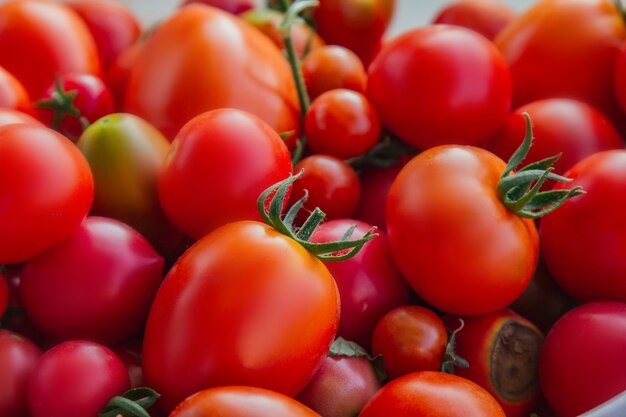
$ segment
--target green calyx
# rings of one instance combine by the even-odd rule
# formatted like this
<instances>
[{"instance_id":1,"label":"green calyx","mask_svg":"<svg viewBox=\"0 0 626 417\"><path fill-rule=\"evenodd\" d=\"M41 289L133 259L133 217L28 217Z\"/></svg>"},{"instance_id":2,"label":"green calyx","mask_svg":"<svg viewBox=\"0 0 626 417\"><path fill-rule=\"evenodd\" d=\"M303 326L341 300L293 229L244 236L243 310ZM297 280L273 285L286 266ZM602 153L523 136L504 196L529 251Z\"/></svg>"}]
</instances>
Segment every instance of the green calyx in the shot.
<instances>
[{"instance_id":1,"label":"green calyx","mask_svg":"<svg viewBox=\"0 0 626 417\"><path fill-rule=\"evenodd\" d=\"M456 337L457 333L463 329L464 325L464 321L459 318L460 324L458 328L450 332L447 345L443 355L442 362L440 366L440 371L449 374L453 374L456 367L462 368L464 369L469 367L469 363L464 359L455 353L456 345Z\"/></svg>"},{"instance_id":2,"label":"green calyx","mask_svg":"<svg viewBox=\"0 0 626 417\"><path fill-rule=\"evenodd\" d=\"M333 357L341 356L348 357L364 357L369 361L373 368L379 381L384 381L387 379L387 375L384 366L382 355L372 356L364 349L355 342L349 341L341 337L338 337L331 346L328 356Z\"/></svg>"},{"instance_id":3,"label":"green calyx","mask_svg":"<svg viewBox=\"0 0 626 417\"><path fill-rule=\"evenodd\" d=\"M513 173L525 158L529 152L533 139L531 119L528 113L523 113L526 125L526 133L522 143L509 160L498 184L498 191L500 198L506 207L521 217L535 219L543 216L558 208L569 199L585 193L581 186L566 190L539 191L546 180L562 182L571 182L570 178L559 175L553 173L553 164L559 159L560 155L553 156L527 165Z\"/></svg>"},{"instance_id":4,"label":"green calyx","mask_svg":"<svg viewBox=\"0 0 626 417\"><path fill-rule=\"evenodd\" d=\"M36 108L43 109L47 109L53 111L52 127L54 130L59 131L62 122L65 117L68 116L79 120L84 130L89 127L89 123L86 118L82 116L78 108L73 104L78 92L79 91L75 90L65 91L62 85L60 78L56 76L55 83L55 88L49 98L40 100L34 103Z\"/></svg>"},{"instance_id":5,"label":"green calyx","mask_svg":"<svg viewBox=\"0 0 626 417\"><path fill-rule=\"evenodd\" d=\"M266 189L257 200L257 207L265 222L279 232L295 240L309 252L321 260L328 261L339 261L351 258L358 253L367 242L379 235L375 233L376 227L372 227L364 236L359 239L349 240L356 229L356 224L349 228L339 241L320 243L313 243L309 241L314 231L325 218L325 214L316 207L299 229L293 225L298 213L308 198L308 192L291 207L283 217L282 212L284 204L287 198L287 194L293 183L301 176L302 170L299 174L291 175L286 179Z\"/></svg>"},{"instance_id":6,"label":"green calyx","mask_svg":"<svg viewBox=\"0 0 626 417\"><path fill-rule=\"evenodd\" d=\"M150 388L144 387L140 387L128 391L122 395L112 398L98 415L98 417L116 417L120 415L124 417L150 417L149 413L145 410L153 405L160 396L157 392Z\"/></svg>"}]
</instances>

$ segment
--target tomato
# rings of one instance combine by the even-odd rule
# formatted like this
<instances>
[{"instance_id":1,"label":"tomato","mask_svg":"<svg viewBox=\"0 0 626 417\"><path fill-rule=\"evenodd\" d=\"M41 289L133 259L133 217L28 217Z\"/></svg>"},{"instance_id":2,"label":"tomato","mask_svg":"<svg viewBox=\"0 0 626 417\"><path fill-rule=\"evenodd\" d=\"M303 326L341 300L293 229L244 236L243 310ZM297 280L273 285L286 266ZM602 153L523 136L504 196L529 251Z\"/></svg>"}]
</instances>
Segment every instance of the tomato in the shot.
<instances>
[{"instance_id":1,"label":"tomato","mask_svg":"<svg viewBox=\"0 0 626 417\"><path fill-rule=\"evenodd\" d=\"M33 257L70 236L89 210L93 197L93 179L87 163L76 147L62 135L43 127L25 124L17 124L0 127L0 229L4 235L0 243L0 263L17 263Z\"/></svg>"},{"instance_id":2,"label":"tomato","mask_svg":"<svg viewBox=\"0 0 626 417\"><path fill-rule=\"evenodd\" d=\"M439 11L438 15L433 19L433 23L458 25L476 31L492 41L516 16L516 13L508 6L496 0L458 0L447 5Z\"/></svg>"},{"instance_id":3,"label":"tomato","mask_svg":"<svg viewBox=\"0 0 626 417\"><path fill-rule=\"evenodd\" d=\"M7 108L0 108L0 127L3 126L13 124L31 124L37 125L44 127L38 120L26 113L25 113Z\"/></svg>"},{"instance_id":4,"label":"tomato","mask_svg":"<svg viewBox=\"0 0 626 417\"><path fill-rule=\"evenodd\" d=\"M385 46L369 68L368 95L377 109L383 123L388 129L410 145L422 149L445 144L477 144L487 139L500 128L509 112L511 100L511 77L505 61L499 52L487 39L468 29L446 25L432 25L407 32Z\"/></svg>"},{"instance_id":5,"label":"tomato","mask_svg":"<svg viewBox=\"0 0 626 417\"><path fill-rule=\"evenodd\" d=\"M620 51L617 56L614 69L614 84L615 92L619 101L619 103L623 112L626 112L626 47L622 47Z\"/></svg>"},{"instance_id":6,"label":"tomato","mask_svg":"<svg viewBox=\"0 0 626 417\"><path fill-rule=\"evenodd\" d=\"M626 283L623 278L626 274L626 258L623 253L626 242L626 219L620 206L616 202L626 191L626 150L613 150L595 154L581 161L565 174L574 179L569 185L582 185L587 193L584 197L578 197L566 203L560 210L549 215L542 219L540 231L542 251L547 266L556 282L570 295L579 301L586 302L590 301L609 300L626 302ZM557 190L563 186L557 185Z\"/></svg>"},{"instance_id":7,"label":"tomato","mask_svg":"<svg viewBox=\"0 0 626 417\"><path fill-rule=\"evenodd\" d=\"M616 122L623 118L613 88L613 69L618 52L626 39L626 27L620 12L611 0L541 0L521 15L500 33L495 42L510 66L514 88L514 107L540 99L552 97L569 97L584 101L598 108Z\"/></svg>"},{"instance_id":8,"label":"tomato","mask_svg":"<svg viewBox=\"0 0 626 417\"><path fill-rule=\"evenodd\" d=\"M354 211L359 200L360 192L359 178L350 165L340 159L325 155L313 155L302 160L295 166L294 172L304 171L302 177L293 186L290 200L292 204L304 196L305 190L309 191L308 199L304 206L305 210L311 211L318 206L326 215L328 219L349 218Z\"/></svg>"},{"instance_id":9,"label":"tomato","mask_svg":"<svg viewBox=\"0 0 626 417\"><path fill-rule=\"evenodd\" d=\"M540 160L558 154L562 154L559 160L554 164L555 172L561 174L570 168L579 161L592 154L606 150L624 148L624 143L621 137L612 124L604 115L592 107L580 101L565 99L546 99L531 103L521 107L510 114L503 128L487 142L486 148L505 160L513 153L519 144L519 138L524 136L525 124L522 113L527 112L531 117L533 122L534 144L527 157L531 160Z\"/></svg>"},{"instance_id":10,"label":"tomato","mask_svg":"<svg viewBox=\"0 0 626 417\"><path fill-rule=\"evenodd\" d=\"M97 121L84 131L77 145L89 163L95 182L95 194L91 214L114 218L124 222L134 228L149 240L159 253L165 256L172 255L181 243L183 236L168 220L159 203L157 191L157 181L169 148L169 142L159 131L147 122L133 115L120 113L107 116Z\"/></svg>"},{"instance_id":11,"label":"tomato","mask_svg":"<svg viewBox=\"0 0 626 417\"><path fill-rule=\"evenodd\" d=\"M408 417L432 415L451 417L504 417L505 415L495 399L488 394L484 389L469 380L445 373L435 372L416 372L392 381L380 390L365 406L359 417L385 417L393 415L395 417Z\"/></svg>"},{"instance_id":12,"label":"tomato","mask_svg":"<svg viewBox=\"0 0 626 417\"><path fill-rule=\"evenodd\" d=\"M33 417L63 416L68 417L92 417L98 414L112 397L124 393L129 387L129 381L124 364L113 352L104 346L89 342L81 341L69 341L58 345L46 352L39 360L33 372L29 386L28 397L29 409Z\"/></svg>"},{"instance_id":13,"label":"tomato","mask_svg":"<svg viewBox=\"0 0 626 417\"><path fill-rule=\"evenodd\" d=\"M353 52L346 48L335 45L329 45L314 49L304 58L301 64L301 69L309 96L312 100L325 92L330 90L342 88L351 90L361 93L365 93L365 89L367 77L365 70L361 61Z\"/></svg>"},{"instance_id":14,"label":"tomato","mask_svg":"<svg viewBox=\"0 0 626 417\"><path fill-rule=\"evenodd\" d=\"M24 337L5 329L0 329L0 368L2 371L0 374L0 415L15 417L26 417L29 415L27 401L27 389L30 377L37 361L41 354L40 349L33 343Z\"/></svg>"},{"instance_id":15,"label":"tomato","mask_svg":"<svg viewBox=\"0 0 626 417\"><path fill-rule=\"evenodd\" d=\"M264 189L288 176L291 171L291 162L288 150L281 138L271 127L254 115L236 109L222 109L208 112L198 116L186 124L174 140L167 155L158 186L160 202L169 219L183 232L198 239L217 227L230 221L250 219L259 219L256 204L257 197Z\"/></svg>"},{"instance_id":16,"label":"tomato","mask_svg":"<svg viewBox=\"0 0 626 417\"><path fill-rule=\"evenodd\" d=\"M24 112L29 112L31 108L30 100L26 91L22 85L13 75L0 66L0 107L5 108L13 109Z\"/></svg>"},{"instance_id":17,"label":"tomato","mask_svg":"<svg viewBox=\"0 0 626 417\"><path fill-rule=\"evenodd\" d=\"M464 317L464 326L456 335L455 353L469 362L469 367L455 369L455 375L471 380L487 390L499 403L508 417L528 417L537 401L539 394L539 356L543 341L543 333L534 325L510 310L504 310L477 317Z\"/></svg>"},{"instance_id":18,"label":"tomato","mask_svg":"<svg viewBox=\"0 0 626 417\"><path fill-rule=\"evenodd\" d=\"M141 30L139 21L125 5L113 0L70 0L65 4L79 15L89 30L95 42L101 63L104 69L108 68L109 64L125 49L131 45L140 35Z\"/></svg>"},{"instance_id":19,"label":"tomato","mask_svg":"<svg viewBox=\"0 0 626 417\"><path fill-rule=\"evenodd\" d=\"M523 218L508 209L502 202L496 189L506 164L493 154L479 148L450 145L430 149L413 158L400 172L390 190L386 207L387 230L392 253L403 275L420 297L437 309L460 315L478 315L499 310L513 302L524 290L532 277L538 259L538 241L536 229L532 220Z\"/></svg>"},{"instance_id":20,"label":"tomato","mask_svg":"<svg viewBox=\"0 0 626 417\"><path fill-rule=\"evenodd\" d=\"M205 236L184 254L169 272L154 301L147 324L144 341L143 371L146 383L162 395L161 408L168 412L187 396L205 388L235 384L255 386L294 396L303 388L323 361L336 333L339 321L339 297L333 277L324 265L295 241L258 222L245 221L230 223Z\"/></svg>"},{"instance_id":21,"label":"tomato","mask_svg":"<svg viewBox=\"0 0 626 417\"><path fill-rule=\"evenodd\" d=\"M197 393L188 398L177 406L175 410L171 413L169 417L195 417L215 415L220 415L232 417L319 417L319 415L300 403L284 395L268 390L259 388L239 386L225 386L205 390Z\"/></svg>"},{"instance_id":22,"label":"tomato","mask_svg":"<svg viewBox=\"0 0 626 417\"><path fill-rule=\"evenodd\" d=\"M188 4L195 3L199 3L218 8L236 15L238 15L248 10L252 9L255 5L253 0L185 0L182 4L183 6Z\"/></svg>"},{"instance_id":23,"label":"tomato","mask_svg":"<svg viewBox=\"0 0 626 417\"><path fill-rule=\"evenodd\" d=\"M338 335L348 340L352 341L369 350L373 331L379 319L390 310L409 302L409 287L400 274L392 258L387 238L383 232L376 231L379 236L365 245L361 251L352 258L341 261L326 261L325 264L337 283L341 300L341 317L339 326ZM372 226L363 222L346 219L326 221L317 228L311 237L311 241L320 243L339 240L352 225L356 226L353 237L362 237Z\"/></svg>"},{"instance_id":24,"label":"tomato","mask_svg":"<svg viewBox=\"0 0 626 417\"><path fill-rule=\"evenodd\" d=\"M138 338L133 338L115 349L114 351L117 356L122 360L126 367L130 382L130 388L136 388L145 386L143 379L143 376L141 360L141 342Z\"/></svg>"},{"instance_id":25,"label":"tomato","mask_svg":"<svg viewBox=\"0 0 626 417\"><path fill-rule=\"evenodd\" d=\"M138 115L153 124L169 138L173 138L181 127L196 115L212 109L225 108L238 108L257 115L279 133L298 130L300 114L293 77L289 65L273 43L256 30L228 13L198 4L193 4L183 8L158 27L146 42L140 58L133 68L128 86L125 105L127 111Z\"/></svg>"},{"instance_id":26,"label":"tomato","mask_svg":"<svg viewBox=\"0 0 626 417\"><path fill-rule=\"evenodd\" d=\"M12 0L0 5L0 64L11 73L22 83L31 99L40 98L56 76L71 73L88 73L98 75L100 71L100 65L95 44L89 30L77 15L64 5L48 0Z\"/></svg>"},{"instance_id":27,"label":"tomato","mask_svg":"<svg viewBox=\"0 0 626 417\"><path fill-rule=\"evenodd\" d=\"M337 89L324 93L314 100L306 115L304 128L309 147L316 153L329 155L344 159L352 158L363 154L377 144L381 131L380 121L376 112L365 96L357 92L345 89Z\"/></svg>"},{"instance_id":28,"label":"tomato","mask_svg":"<svg viewBox=\"0 0 626 417\"><path fill-rule=\"evenodd\" d=\"M0 269L0 320L1 320L5 312L8 302L8 288L6 280Z\"/></svg>"},{"instance_id":29,"label":"tomato","mask_svg":"<svg viewBox=\"0 0 626 417\"><path fill-rule=\"evenodd\" d=\"M547 335L541 357L540 370L541 388L550 406L562 417L573 417L591 409L626 390L626 366L622 359L623 353L626 349L626 339L623 335L626 331L626 304L614 302L600 302L587 304L574 309L562 317Z\"/></svg>"},{"instance_id":30,"label":"tomato","mask_svg":"<svg viewBox=\"0 0 626 417\"><path fill-rule=\"evenodd\" d=\"M106 82L112 93L114 100L116 111L123 111L126 92L127 87L132 69L137 61L141 51L145 42L140 39L125 49L112 61L108 67L106 75Z\"/></svg>"}]
</instances>

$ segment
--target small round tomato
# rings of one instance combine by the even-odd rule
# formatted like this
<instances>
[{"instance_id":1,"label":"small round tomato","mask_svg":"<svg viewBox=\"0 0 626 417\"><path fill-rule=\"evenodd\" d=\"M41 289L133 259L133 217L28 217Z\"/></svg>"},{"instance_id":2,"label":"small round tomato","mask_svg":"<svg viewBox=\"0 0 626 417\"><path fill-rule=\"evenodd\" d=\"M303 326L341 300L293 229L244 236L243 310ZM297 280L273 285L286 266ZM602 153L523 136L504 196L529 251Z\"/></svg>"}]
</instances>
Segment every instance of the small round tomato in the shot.
<instances>
[{"instance_id":1,"label":"small round tomato","mask_svg":"<svg viewBox=\"0 0 626 417\"><path fill-rule=\"evenodd\" d=\"M564 315L547 335L541 356L540 375L542 392L553 409L560 417L572 417L577 416L599 405L626 390L626 364L623 360L623 354L626 349L626 304L614 302L599 302L584 305L576 308Z\"/></svg>"},{"instance_id":2,"label":"small round tomato","mask_svg":"<svg viewBox=\"0 0 626 417\"><path fill-rule=\"evenodd\" d=\"M52 348L43 355L38 362L33 372L29 386L28 399L29 409L33 417L63 416L68 417L92 417L98 415L112 397L124 393L129 387L129 381L124 364L113 352L104 346L89 342L81 341L68 341Z\"/></svg>"},{"instance_id":3,"label":"small round tomato","mask_svg":"<svg viewBox=\"0 0 626 417\"><path fill-rule=\"evenodd\" d=\"M432 25L410 31L386 45L369 68L368 94L386 127L404 141L413 146L422 149L445 144L479 144L496 132L504 122L510 109L512 91L511 78L506 63L498 50L484 37L468 29L447 25Z\"/></svg>"},{"instance_id":4,"label":"small round tomato","mask_svg":"<svg viewBox=\"0 0 626 417\"><path fill-rule=\"evenodd\" d=\"M255 7L254 0L184 0L181 6L193 3L199 3L218 8L233 14L238 15L251 9Z\"/></svg>"},{"instance_id":5,"label":"small round tomato","mask_svg":"<svg viewBox=\"0 0 626 417\"><path fill-rule=\"evenodd\" d=\"M4 416L19 417L29 417L27 399L27 392L29 380L41 353L40 349L33 343L24 337L5 329L0 329L0 369L3 369L0 373L0 415Z\"/></svg>"},{"instance_id":6,"label":"small round tomato","mask_svg":"<svg viewBox=\"0 0 626 417\"><path fill-rule=\"evenodd\" d=\"M8 287L7 282L1 270L0 271L0 319L2 319L8 303Z\"/></svg>"},{"instance_id":7,"label":"small round tomato","mask_svg":"<svg viewBox=\"0 0 626 417\"><path fill-rule=\"evenodd\" d=\"M352 158L363 154L373 147L378 142L381 130L381 126L378 116L366 97L359 93L345 89L336 89L324 93L314 100L306 115L304 128L309 147L316 153L329 155L344 159Z\"/></svg>"},{"instance_id":8,"label":"small round tomato","mask_svg":"<svg viewBox=\"0 0 626 417\"><path fill-rule=\"evenodd\" d=\"M458 0L449 4L439 11L433 22L439 24L450 24L464 27L474 30L492 41L500 32L507 25L515 18L516 14L509 6L499 1L493 0Z\"/></svg>"},{"instance_id":9,"label":"small round tomato","mask_svg":"<svg viewBox=\"0 0 626 417\"><path fill-rule=\"evenodd\" d=\"M367 77L363 64L360 60L353 52L346 48L335 45L329 45L314 49L302 61L301 68L307 91L312 100L327 91L340 88L352 90L361 93L365 93L365 89Z\"/></svg>"},{"instance_id":10,"label":"small round tomato","mask_svg":"<svg viewBox=\"0 0 626 417\"><path fill-rule=\"evenodd\" d=\"M27 112L31 110L30 100L26 91L20 82L10 73L5 69L0 66L0 107L3 108L13 109L24 112Z\"/></svg>"},{"instance_id":11,"label":"small round tomato","mask_svg":"<svg viewBox=\"0 0 626 417\"><path fill-rule=\"evenodd\" d=\"M70 237L89 210L93 197L94 190L93 179L88 165L81 153L67 138L47 128L35 125L23 124L14 124L0 128L0 229L4 235L0 242L0 263L17 263L33 257L50 247Z\"/></svg>"},{"instance_id":12,"label":"small round tomato","mask_svg":"<svg viewBox=\"0 0 626 417\"><path fill-rule=\"evenodd\" d=\"M3 126L13 124L31 124L37 125L43 127L42 123L33 117L26 113L20 111L14 110L7 108L0 108L0 126Z\"/></svg>"},{"instance_id":13,"label":"small round tomato","mask_svg":"<svg viewBox=\"0 0 626 417\"><path fill-rule=\"evenodd\" d=\"M237 386L223 386L198 392L180 403L169 417L229 416L229 417L320 417L318 414L295 400L279 393L260 388Z\"/></svg>"},{"instance_id":14,"label":"small round tomato","mask_svg":"<svg viewBox=\"0 0 626 417\"><path fill-rule=\"evenodd\" d=\"M504 412L495 399L480 386L466 379L445 373L425 371L410 374L392 381L382 388L365 406L359 417L409 417L433 415L451 417L505 417Z\"/></svg>"},{"instance_id":15,"label":"small round tomato","mask_svg":"<svg viewBox=\"0 0 626 417\"><path fill-rule=\"evenodd\" d=\"M350 165L340 159L325 155L314 155L304 159L297 164L293 171L299 172L303 169L303 174L293 186L290 199L291 204L303 197L306 189L308 193L308 199L304 205L305 211L312 212L317 206L325 213L328 219L349 218L354 211L358 203L360 194L360 183L357 175Z\"/></svg>"}]
</instances>

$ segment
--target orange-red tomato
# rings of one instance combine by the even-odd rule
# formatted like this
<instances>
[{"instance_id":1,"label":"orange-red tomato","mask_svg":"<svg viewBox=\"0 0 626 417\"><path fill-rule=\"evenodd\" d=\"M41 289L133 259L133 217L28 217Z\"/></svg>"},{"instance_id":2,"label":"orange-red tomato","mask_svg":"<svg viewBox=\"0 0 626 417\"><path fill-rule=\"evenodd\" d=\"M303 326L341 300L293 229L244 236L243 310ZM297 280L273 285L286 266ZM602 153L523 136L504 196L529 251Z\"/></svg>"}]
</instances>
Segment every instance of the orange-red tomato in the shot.
<instances>
[{"instance_id":1,"label":"orange-red tomato","mask_svg":"<svg viewBox=\"0 0 626 417\"><path fill-rule=\"evenodd\" d=\"M309 96L312 100L325 92L334 89L344 88L361 93L365 93L365 89L367 77L364 67L358 56L348 49L340 46L332 45L328 45L313 50L306 56L302 62L301 69Z\"/></svg>"},{"instance_id":2,"label":"orange-red tomato","mask_svg":"<svg viewBox=\"0 0 626 417\"><path fill-rule=\"evenodd\" d=\"M0 108L0 126L3 126L11 124L18 124L22 123L39 125L40 126L44 126L41 122L36 119L28 114L16 110L5 108Z\"/></svg>"},{"instance_id":3,"label":"orange-red tomato","mask_svg":"<svg viewBox=\"0 0 626 417\"><path fill-rule=\"evenodd\" d=\"M116 58L112 61L108 67L106 75L106 82L112 92L115 104L115 108L119 111L123 109L127 87L132 69L139 57L145 41L140 39L118 54Z\"/></svg>"},{"instance_id":4,"label":"orange-red tomato","mask_svg":"<svg viewBox=\"0 0 626 417\"><path fill-rule=\"evenodd\" d=\"M465 27L473 30L492 40L497 36L503 28L515 18L516 14L508 5L496 0L457 0L444 7L433 21L433 23L444 24L450 24Z\"/></svg>"},{"instance_id":5,"label":"orange-red tomato","mask_svg":"<svg viewBox=\"0 0 626 417\"><path fill-rule=\"evenodd\" d=\"M31 110L30 100L26 91L20 82L10 73L4 68L0 67L0 107L14 109L21 111L27 111Z\"/></svg>"}]
</instances>

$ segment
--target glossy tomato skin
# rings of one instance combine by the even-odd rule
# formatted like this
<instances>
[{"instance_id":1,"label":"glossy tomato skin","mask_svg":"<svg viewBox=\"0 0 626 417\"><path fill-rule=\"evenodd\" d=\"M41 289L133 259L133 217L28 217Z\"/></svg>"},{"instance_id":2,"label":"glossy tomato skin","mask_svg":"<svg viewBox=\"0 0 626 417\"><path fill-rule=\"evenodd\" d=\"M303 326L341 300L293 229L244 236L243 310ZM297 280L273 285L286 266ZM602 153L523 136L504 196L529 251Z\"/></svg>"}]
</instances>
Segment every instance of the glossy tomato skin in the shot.
<instances>
[{"instance_id":1,"label":"glossy tomato skin","mask_svg":"<svg viewBox=\"0 0 626 417\"><path fill-rule=\"evenodd\" d=\"M288 177L291 172L291 161L289 152L283 141L271 127L254 115L236 109L223 109L207 112L194 118L185 125L171 145L158 184L159 199L165 212L174 225L190 236L198 239L217 227L231 221L259 219L256 203L258 196L268 187Z\"/></svg>"},{"instance_id":2,"label":"glossy tomato skin","mask_svg":"<svg viewBox=\"0 0 626 417\"><path fill-rule=\"evenodd\" d=\"M196 417L216 415L222 415L232 417L320 417L317 413L291 398L273 391L259 388L239 386L224 386L201 391L191 396L177 406L175 410L171 413L169 417Z\"/></svg>"},{"instance_id":3,"label":"glossy tomato skin","mask_svg":"<svg viewBox=\"0 0 626 417\"><path fill-rule=\"evenodd\" d=\"M451 417L506 417L496 400L487 393L483 388L468 380L453 375L437 372L416 372L397 379L389 383L378 392L365 406L359 417L386 417L392 415L396 417L408 417L432 415Z\"/></svg>"},{"instance_id":4,"label":"glossy tomato skin","mask_svg":"<svg viewBox=\"0 0 626 417\"><path fill-rule=\"evenodd\" d=\"M31 124L37 125L43 127L43 124L33 117L26 113L8 108L0 108L0 127L3 126L13 124Z\"/></svg>"},{"instance_id":5,"label":"glossy tomato skin","mask_svg":"<svg viewBox=\"0 0 626 417\"><path fill-rule=\"evenodd\" d=\"M538 259L538 238L533 220L521 218L504 206L497 193L497 185L505 166L503 161L489 152L479 148L452 145L433 148L413 158L402 170L394 182L388 196L386 210L387 230L393 255L403 275L419 296L435 308L458 315L479 315L499 310L510 304L523 292L531 278Z\"/></svg>"},{"instance_id":6,"label":"glossy tomato skin","mask_svg":"<svg viewBox=\"0 0 626 417\"><path fill-rule=\"evenodd\" d=\"M611 149L624 149L624 141L613 125L602 113L583 102L569 99L544 99L524 105L510 114L501 130L486 143L486 148L504 160L508 160L518 147L521 140L525 134L525 122L522 113L527 112L532 119L534 140L531 148L526 158L530 161L538 161L561 153L560 159L554 164L555 173L562 174L579 161L592 154Z\"/></svg>"},{"instance_id":7,"label":"glossy tomato skin","mask_svg":"<svg viewBox=\"0 0 626 417\"><path fill-rule=\"evenodd\" d=\"M21 273L20 293L27 313L39 328L56 340L83 339L111 343L121 342L141 330L144 324L153 298L162 280L163 260L152 248L146 240L133 229L116 220L98 217L88 217L70 238L25 263Z\"/></svg>"},{"instance_id":8,"label":"glossy tomato skin","mask_svg":"<svg viewBox=\"0 0 626 417\"><path fill-rule=\"evenodd\" d=\"M67 139L58 133L40 126L25 124L14 124L0 128L0 228L5 236L0 243L0 263L17 263L30 258L69 237L80 223L89 210L93 197L93 179L87 163L76 147Z\"/></svg>"},{"instance_id":9,"label":"glossy tomato skin","mask_svg":"<svg viewBox=\"0 0 626 417\"><path fill-rule=\"evenodd\" d=\"M88 73L98 75L100 71L100 64L94 40L85 25L78 16L65 6L56 2L47 0L11 0L0 6L0 64L9 71L22 83L31 99L39 99L57 75L71 73Z\"/></svg>"},{"instance_id":10,"label":"glossy tomato skin","mask_svg":"<svg viewBox=\"0 0 626 417\"><path fill-rule=\"evenodd\" d=\"M384 125L405 142L420 149L451 143L471 145L479 144L497 131L504 122L510 109L512 89L510 73L500 52L485 38L471 30L449 25L432 25L410 31L387 44L369 67L368 95L377 109Z\"/></svg>"},{"instance_id":11,"label":"glossy tomato skin","mask_svg":"<svg viewBox=\"0 0 626 417\"><path fill-rule=\"evenodd\" d=\"M626 47L622 47L617 56L615 64L614 73L614 84L615 92L617 96L619 103L623 112L626 112Z\"/></svg>"},{"instance_id":12,"label":"glossy tomato skin","mask_svg":"<svg viewBox=\"0 0 626 417\"><path fill-rule=\"evenodd\" d=\"M444 7L434 19L432 23L457 25L471 29L492 40L515 18L516 14L513 9L499 1L493 0L457 0Z\"/></svg>"},{"instance_id":13,"label":"glossy tomato skin","mask_svg":"<svg viewBox=\"0 0 626 417\"><path fill-rule=\"evenodd\" d=\"M37 364L31 378L29 386L28 399L29 409L33 417L63 416L68 417L92 417L100 412L111 398L124 393L129 387L128 375L122 361L110 350L104 346L94 343L82 341L68 341L52 348L43 355Z\"/></svg>"},{"instance_id":14,"label":"glossy tomato skin","mask_svg":"<svg viewBox=\"0 0 626 417\"><path fill-rule=\"evenodd\" d=\"M247 385L270 389L293 397L303 388L322 362L334 338L339 323L339 298L335 282L325 266L297 243L261 223L246 221L230 223L207 235L186 252L171 269L157 295L150 312L144 340L143 370L146 383L161 393L161 408L168 412L187 396L205 388L233 384Z\"/></svg>"},{"instance_id":15,"label":"glossy tomato skin","mask_svg":"<svg viewBox=\"0 0 626 417\"><path fill-rule=\"evenodd\" d=\"M312 100L327 91L342 88L365 94L367 76L363 64L358 57L353 52L346 48L336 45L329 45L314 49L302 60L301 68L308 94Z\"/></svg>"},{"instance_id":16,"label":"glossy tomato skin","mask_svg":"<svg viewBox=\"0 0 626 417\"><path fill-rule=\"evenodd\" d=\"M598 302L583 305L572 310L562 317L547 335L541 357L540 370L541 388L549 404L559 416L566 417L576 416L597 406L626 390L626 367L621 359L626 348L626 340L623 336L626 330L626 304L614 302ZM572 363L576 364L575 368L570 367Z\"/></svg>"},{"instance_id":17,"label":"glossy tomato skin","mask_svg":"<svg viewBox=\"0 0 626 417\"><path fill-rule=\"evenodd\" d=\"M276 46L258 31L225 12L198 4L193 4L183 8L158 28L146 42L142 55L132 70L126 96L126 110L146 119L171 139L187 121L199 114L212 109L225 108L238 108L257 115L278 132L298 131L300 114L293 78L288 64Z\"/></svg>"},{"instance_id":18,"label":"glossy tomato skin","mask_svg":"<svg viewBox=\"0 0 626 417\"><path fill-rule=\"evenodd\" d=\"M13 109L24 112L28 112L32 110L28 94L20 82L10 73L4 68L0 67L0 107L5 108Z\"/></svg>"},{"instance_id":19,"label":"glossy tomato skin","mask_svg":"<svg viewBox=\"0 0 626 417\"><path fill-rule=\"evenodd\" d=\"M20 417L24 417L28 416L27 392L28 384L30 377L41 354L41 350L33 343L24 337L5 329L0 329L0 368L2 371L0 374L0 415L5 416Z\"/></svg>"},{"instance_id":20,"label":"glossy tomato skin","mask_svg":"<svg viewBox=\"0 0 626 417\"><path fill-rule=\"evenodd\" d=\"M184 6L193 3L199 3L218 8L233 14L238 15L249 10L254 8L254 0L186 0L181 4Z\"/></svg>"},{"instance_id":21,"label":"glossy tomato skin","mask_svg":"<svg viewBox=\"0 0 626 417\"><path fill-rule=\"evenodd\" d=\"M338 262L326 261L325 264L337 283L341 300L341 316L338 334L347 340L355 342L369 351L373 332L377 322L383 315L394 308L409 303L409 287L402 277L392 258L387 238L384 232L377 231L379 236L369 242L352 258ZM312 242L323 242L338 241L352 225L357 225L352 239L362 237L372 226L366 223L349 219L339 219L325 222L316 229L311 238Z\"/></svg>"},{"instance_id":22,"label":"glossy tomato skin","mask_svg":"<svg viewBox=\"0 0 626 417\"><path fill-rule=\"evenodd\" d=\"M574 198L552 213L543 218L541 222L540 234L543 255L549 270L556 281L567 293L579 301L587 302L592 301L609 300L626 302L626 284L623 278L626 273L626 257L624 257L624 245L626 245L626 219L619 204L615 203L616 196L622 196L626 189L626 150L613 150L595 154L581 161L569 170L566 175L574 180L567 186L582 186L586 193L583 197ZM563 188L559 183L554 189Z\"/></svg>"}]
</instances>

